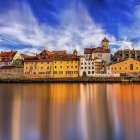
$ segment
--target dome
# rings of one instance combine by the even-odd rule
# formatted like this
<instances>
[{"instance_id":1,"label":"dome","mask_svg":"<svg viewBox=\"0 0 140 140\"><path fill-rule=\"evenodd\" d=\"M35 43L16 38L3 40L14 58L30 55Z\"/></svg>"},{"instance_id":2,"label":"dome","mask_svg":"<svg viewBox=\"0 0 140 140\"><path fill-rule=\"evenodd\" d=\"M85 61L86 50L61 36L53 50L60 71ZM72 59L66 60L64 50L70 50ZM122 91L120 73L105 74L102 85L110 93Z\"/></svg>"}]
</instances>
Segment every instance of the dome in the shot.
<instances>
[{"instance_id":1,"label":"dome","mask_svg":"<svg viewBox=\"0 0 140 140\"><path fill-rule=\"evenodd\" d=\"M101 41L104 42L109 42L109 41L106 37Z\"/></svg>"}]
</instances>

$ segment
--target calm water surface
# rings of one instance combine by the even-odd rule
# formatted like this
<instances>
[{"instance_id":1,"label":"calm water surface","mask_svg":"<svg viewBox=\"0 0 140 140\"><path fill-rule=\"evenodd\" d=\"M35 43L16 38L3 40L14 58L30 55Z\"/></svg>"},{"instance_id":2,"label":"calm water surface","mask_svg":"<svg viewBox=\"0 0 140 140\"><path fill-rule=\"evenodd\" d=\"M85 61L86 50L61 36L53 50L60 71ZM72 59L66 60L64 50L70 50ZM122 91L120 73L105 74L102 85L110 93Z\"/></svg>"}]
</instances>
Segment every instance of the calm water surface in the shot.
<instances>
[{"instance_id":1,"label":"calm water surface","mask_svg":"<svg viewBox=\"0 0 140 140\"><path fill-rule=\"evenodd\" d=\"M140 84L0 84L0 140L140 140Z\"/></svg>"}]
</instances>

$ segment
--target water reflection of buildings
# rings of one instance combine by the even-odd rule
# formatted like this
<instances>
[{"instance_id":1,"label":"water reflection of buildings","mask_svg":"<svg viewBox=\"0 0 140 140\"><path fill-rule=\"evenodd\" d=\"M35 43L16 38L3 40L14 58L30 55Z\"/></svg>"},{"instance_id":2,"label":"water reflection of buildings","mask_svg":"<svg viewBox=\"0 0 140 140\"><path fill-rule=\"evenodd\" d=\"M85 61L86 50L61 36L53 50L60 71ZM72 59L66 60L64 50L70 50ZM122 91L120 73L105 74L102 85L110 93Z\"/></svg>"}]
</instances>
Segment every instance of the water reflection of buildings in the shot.
<instances>
[{"instance_id":1,"label":"water reflection of buildings","mask_svg":"<svg viewBox=\"0 0 140 140\"><path fill-rule=\"evenodd\" d=\"M140 105L140 95L139 93L140 89L140 85L138 84L129 84L121 85L119 84L115 85L115 84L111 86L108 85L108 89L109 89L108 95L110 102L110 108L113 108L111 109L110 110L110 115L112 115L112 120L114 123L114 140L117 136L118 139L129 140L136 140L140 139L139 133L140 127L140 118L139 120L140 113L140 109L139 111Z\"/></svg>"},{"instance_id":2,"label":"water reflection of buildings","mask_svg":"<svg viewBox=\"0 0 140 140\"><path fill-rule=\"evenodd\" d=\"M84 140L107 140L112 139L112 128L111 119L109 115L108 116L109 109L108 111L107 96L107 89L106 84L81 84L80 89L80 93L81 101L80 105L81 109L81 121L83 130L83 136Z\"/></svg>"},{"instance_id":3,"label":"water reflection of buildings","mask_svg":"<svg viewBox=\"0 0 140 140\"><path fill-rule=\"evenodd\" d=\"M19 84L17 85L7 85L0 85L1 90L0 97L0 121L0 131L0 139L5 140L72 140L134 140L138 140L139 138L140 122L139 118L140 112L139 108L140 106L140 85L136 84L132 85L108 84L23 84Z\"/></svg>"}]
</instances>

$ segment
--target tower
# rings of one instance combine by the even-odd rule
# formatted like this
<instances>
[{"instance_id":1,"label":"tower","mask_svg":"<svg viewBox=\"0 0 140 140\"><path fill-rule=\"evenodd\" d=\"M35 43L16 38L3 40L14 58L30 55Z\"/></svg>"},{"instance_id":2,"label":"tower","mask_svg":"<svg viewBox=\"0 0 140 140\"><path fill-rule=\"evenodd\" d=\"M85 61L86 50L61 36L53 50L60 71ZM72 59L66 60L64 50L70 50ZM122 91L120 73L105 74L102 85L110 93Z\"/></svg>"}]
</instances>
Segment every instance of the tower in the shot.
<instances>
[{"instance_id":1,"label":"tower","mask_svg":"<svg viewBox=\"0 0 140 140\"><path fill-rule=\"evenodd\" d=\"M109 42L107 38L106 39L106 35L105 37L102 41L102 48L106 49L110 49L109 48L108 45L109 47Z\"/></svg>"},{"instance_id":2,"label":"tower","mask_svg":"<svg viewBox=\"0 0 140 140\"><path fill-rule=\"evenodd\" d=\"M77 52L78 53L76 49L75 49L73 53L76 57L77 56Z\"/></svg>"}]
</instances>

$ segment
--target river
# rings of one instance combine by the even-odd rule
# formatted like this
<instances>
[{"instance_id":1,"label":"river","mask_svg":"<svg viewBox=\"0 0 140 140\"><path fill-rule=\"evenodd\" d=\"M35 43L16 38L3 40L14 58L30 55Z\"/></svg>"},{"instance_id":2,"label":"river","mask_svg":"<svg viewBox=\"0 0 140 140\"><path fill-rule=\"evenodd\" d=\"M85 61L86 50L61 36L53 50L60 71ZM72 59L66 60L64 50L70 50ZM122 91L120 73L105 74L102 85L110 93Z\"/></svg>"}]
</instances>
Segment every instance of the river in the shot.
<instances>
[{"instance_id":1,"label":"river","mask_svg":"<svg viewBox=\"0 0 140 140\"><path fill-rule=\"evenodd\" d=\"M101 84L83 83L85 84L68 83L56 84L58 83L50 84L39 84L0 84L0 140L140 140L140 84Z\"/></svg>"}]
</instances>

